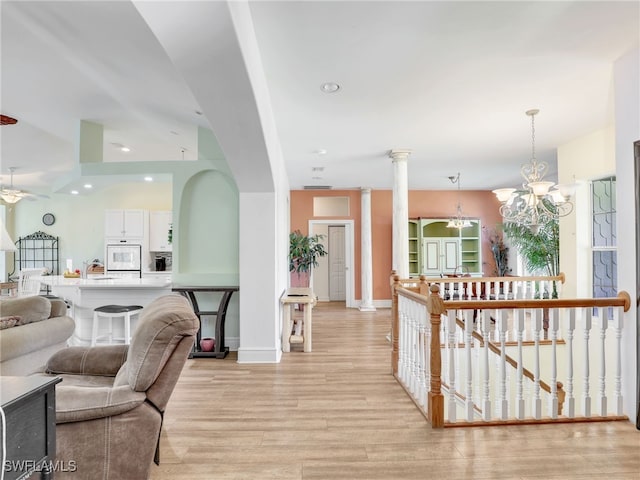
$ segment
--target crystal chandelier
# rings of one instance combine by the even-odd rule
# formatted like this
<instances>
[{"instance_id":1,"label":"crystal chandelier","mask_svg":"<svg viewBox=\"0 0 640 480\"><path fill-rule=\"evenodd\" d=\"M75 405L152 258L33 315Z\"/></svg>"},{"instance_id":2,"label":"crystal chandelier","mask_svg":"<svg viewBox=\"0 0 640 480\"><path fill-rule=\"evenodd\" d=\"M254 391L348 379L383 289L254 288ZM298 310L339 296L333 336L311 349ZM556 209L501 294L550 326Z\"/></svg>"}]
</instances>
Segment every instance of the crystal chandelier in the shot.
<instances>
[{"instance_id":1,"label":"crystal chandelier","mask_svg":"<svg viewBox=\"0 0 640 480\"><path fill-rule=\"evenodd\" d=\"M449 180L454 184L458 183L458 192L456 213L455 216L451 217L447 225L448 228L456 228L460 230L463 228L471 227L472 225L468 219L462 215L462 210L460 202L460 173L458 172L456 176L448 176Z\"/></svg>"},{"instance_id":2,"label":"crystal chandelier","mask_svg":"<svg viewBox=\"0 0 640 480\"><path fill-rule=\"evenodd\" d=\"M520 188L504 188L493 190L493 192L501 203L500 212L505 221L528 227L534 234L538 232L541 226L573 212L573 204L570 199L575 189L575 185L555 185L554 182L544 181L544 177L548 170L547 162L537 160L535 154L535 115L539 113L539 109L533 109L525 112L527 116L531 116L532 140L532 155L529 163L521 166L521 174L525 181Z\"/></svg>"}]
</instances>

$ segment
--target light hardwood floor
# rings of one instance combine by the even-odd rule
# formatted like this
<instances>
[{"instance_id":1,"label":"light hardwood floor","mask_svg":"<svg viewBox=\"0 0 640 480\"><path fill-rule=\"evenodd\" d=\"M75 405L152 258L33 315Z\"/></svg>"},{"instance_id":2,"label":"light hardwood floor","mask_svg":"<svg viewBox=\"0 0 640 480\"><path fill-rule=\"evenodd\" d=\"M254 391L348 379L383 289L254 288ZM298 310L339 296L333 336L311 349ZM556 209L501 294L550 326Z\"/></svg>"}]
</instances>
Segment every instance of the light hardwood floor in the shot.
<instances>
[{"instance_id":1,"label":"light hardwood floor","mask_svg":"<svg viewBox=\"0 0 640 480\"><path fill-rule=\"evenodd\" d=\"M151 478L156 480L279 479L451 479L640 479L640 433L631 422L590 423L557 425L432 429L390 373L390 347L384 336L389 332L390 312L387 308L373 313L364 313L333 303L321 304L314 309L313 353L303 353L301 345L292 346L292 352L284 355L281 364L238 364L233 353L223 360L205 358L188 360L166 412L161 443L161 466L153 466Z\"/></svg>"}]
</instances>

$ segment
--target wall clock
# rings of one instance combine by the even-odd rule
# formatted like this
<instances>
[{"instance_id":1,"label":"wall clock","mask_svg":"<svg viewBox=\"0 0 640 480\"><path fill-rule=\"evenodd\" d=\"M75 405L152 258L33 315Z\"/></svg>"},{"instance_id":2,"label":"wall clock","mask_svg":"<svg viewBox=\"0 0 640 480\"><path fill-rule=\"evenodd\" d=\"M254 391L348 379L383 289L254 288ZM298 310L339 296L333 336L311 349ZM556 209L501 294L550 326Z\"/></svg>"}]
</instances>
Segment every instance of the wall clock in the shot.
<instances>
[{"instance_id":1,"label":"wall clock","mask_svg":"<svg viewBox=\"0 0 640 480\"><path fill-rule=\"evenodd\" d=\"M55 216L51 213L45 213L42 218L42 223L43 221L44 225L50 226L54 224L55 222Z\"/></svg>"}]
</instances>

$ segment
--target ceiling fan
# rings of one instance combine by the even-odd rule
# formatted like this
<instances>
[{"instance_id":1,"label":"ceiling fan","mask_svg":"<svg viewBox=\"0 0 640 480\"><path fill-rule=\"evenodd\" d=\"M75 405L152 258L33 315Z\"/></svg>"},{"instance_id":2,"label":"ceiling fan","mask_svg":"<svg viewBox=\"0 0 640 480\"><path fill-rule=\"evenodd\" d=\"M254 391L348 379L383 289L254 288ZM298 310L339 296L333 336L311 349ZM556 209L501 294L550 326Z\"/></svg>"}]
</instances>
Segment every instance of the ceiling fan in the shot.
<instances>
[{"instance_id":1,"label":"ceiling fan","mask_svg":"<svg viewBox=\"0 0 640 480\"><path fill-rule=\"evenodd\" d=\"M11 178L10 182L10 186L7 188L0 185L0 198L6 202L10 204L14 204L24 198L35 199L36 195L30 193L19 189L14 188L13 181L13 174L17 167L9 167Z\"/></svg>"}]
</instances>

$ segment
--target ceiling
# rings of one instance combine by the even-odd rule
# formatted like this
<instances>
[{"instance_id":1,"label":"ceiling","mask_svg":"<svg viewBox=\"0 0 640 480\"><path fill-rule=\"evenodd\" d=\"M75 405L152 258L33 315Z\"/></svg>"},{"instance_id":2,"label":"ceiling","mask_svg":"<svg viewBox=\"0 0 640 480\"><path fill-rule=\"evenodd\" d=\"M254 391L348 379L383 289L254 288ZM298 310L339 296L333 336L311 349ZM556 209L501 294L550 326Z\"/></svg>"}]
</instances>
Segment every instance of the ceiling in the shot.
<instances>
[{"instance_id":1,"label":"ceiling","mask_svg":"<svg viewBox=\"0 0 640 480\"><path fill-rule=\"evenodd\" d=\"M640 3L603 1L537 2L392 2L258 1L249 3L280 144L292 188L327 185L337 188L392 188L391 149L411 149L408 166L410 189L452 189L448 177L461 171L461 189L490 189L519 183L519 167L531 157L531 123L524 111L536 107L536 157L555 165L556 147L613 123L613 61L638 46L640 35ZM14 185L47 194L55 190L78 164L77 139L80 119L104 125L104 162L197 159L197 128L211 125L185 81L136 5L130 2L68 1L21 2L1 1L1 67L0 112L18 119L18 123L0 128L2 182L7 185L9 167L16 167ZM204 30L213 19L202 18L199 25L172 23L176 32ZM335 81L341 88L335 93L322 92L321 84ZM119 151L122 144L131 148L130 153ZM148 12L154 2L143 2Z\"/></svg>"}]
</instances>

